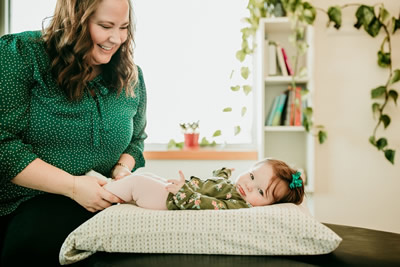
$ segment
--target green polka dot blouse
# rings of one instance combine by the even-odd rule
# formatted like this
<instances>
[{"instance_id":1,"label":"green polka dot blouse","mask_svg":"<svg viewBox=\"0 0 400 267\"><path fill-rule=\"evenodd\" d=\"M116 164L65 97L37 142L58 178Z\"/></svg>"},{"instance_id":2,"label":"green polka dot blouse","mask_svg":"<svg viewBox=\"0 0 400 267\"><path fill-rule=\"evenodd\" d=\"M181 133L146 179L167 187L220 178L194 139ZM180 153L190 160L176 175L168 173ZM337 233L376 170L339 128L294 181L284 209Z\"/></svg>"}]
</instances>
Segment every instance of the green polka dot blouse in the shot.
<instances>
[{"instance_id":1,"label":"green polka dot blouse","mask_svg":"<svg viewBox=\"0 0 400 267\"><path fill-rule=\"evenodd\" d=\"M96 96L92 97L88 90L82 99L74 102L68 101L49 71L49 58L44 48L44 44L39 31L5 35L0 38L0 216L11 213L22 202L42 192L13 184L10 181L35 159L39 158L73 175L81 175L92 169L109 177L110 171L122 153L127 153L133 156L136 161L135 169L144 166L145 161L143 156L144 140L147 136L144 130L146 123L146 90L142 72L139 67L139 79L135 91L135 97L126 96L124 92L119 95L105 86L101 74L88 83L88 89L94 89Z\"/></svg>"}]
</instances>

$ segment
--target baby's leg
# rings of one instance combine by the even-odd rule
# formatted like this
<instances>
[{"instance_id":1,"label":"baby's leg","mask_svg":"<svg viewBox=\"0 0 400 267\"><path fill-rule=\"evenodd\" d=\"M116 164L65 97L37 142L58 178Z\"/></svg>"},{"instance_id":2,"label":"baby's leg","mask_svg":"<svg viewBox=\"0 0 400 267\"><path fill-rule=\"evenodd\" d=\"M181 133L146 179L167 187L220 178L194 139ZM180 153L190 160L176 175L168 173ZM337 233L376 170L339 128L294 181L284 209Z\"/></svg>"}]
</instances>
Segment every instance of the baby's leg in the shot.
<instances>
[{"instance_id":1,"label":"baby's leg","mask_svg":"<svg viewBox=\"0 0 400 267\"><path fill-rule=\"evenodd\" d=\"M128 176L117 181L114 181L105 185L104 188L115 195L127 202L134 200L139 207L151 209L162 210L166 210L166 200L169 194L165 187L168 184L166 180L159 177L155 177L147 175L137 174L133 174Z\"/></svg>"}]
</instances>

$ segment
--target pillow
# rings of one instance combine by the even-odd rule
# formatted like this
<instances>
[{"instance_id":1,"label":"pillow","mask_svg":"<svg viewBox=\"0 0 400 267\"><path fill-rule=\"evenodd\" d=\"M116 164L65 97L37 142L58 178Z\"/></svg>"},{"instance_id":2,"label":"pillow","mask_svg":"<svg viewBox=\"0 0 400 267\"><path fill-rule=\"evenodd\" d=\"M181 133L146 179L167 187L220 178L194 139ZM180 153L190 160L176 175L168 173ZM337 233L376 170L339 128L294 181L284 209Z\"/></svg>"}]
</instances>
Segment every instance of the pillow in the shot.
<instances>
[{"instance_id":1,"label":"pillow","mask_svg":"<svg viewBox=\"0 0 400 267\"><path fill-rule=\"evenodd\" d=\"M74 263L88 257L97 251L114 252L200 254L270 255L311 255L328 253L337 248L342 239L330 229L317 221L310 215L302 211L302 206L286 203L262 207L255 207L246 209L224 210L177 210L165 211L144 209L131 204L114 205L102 211L74 230L65 240L60 251L59 260L62 265Z\"/></svg>"}]
</instances>

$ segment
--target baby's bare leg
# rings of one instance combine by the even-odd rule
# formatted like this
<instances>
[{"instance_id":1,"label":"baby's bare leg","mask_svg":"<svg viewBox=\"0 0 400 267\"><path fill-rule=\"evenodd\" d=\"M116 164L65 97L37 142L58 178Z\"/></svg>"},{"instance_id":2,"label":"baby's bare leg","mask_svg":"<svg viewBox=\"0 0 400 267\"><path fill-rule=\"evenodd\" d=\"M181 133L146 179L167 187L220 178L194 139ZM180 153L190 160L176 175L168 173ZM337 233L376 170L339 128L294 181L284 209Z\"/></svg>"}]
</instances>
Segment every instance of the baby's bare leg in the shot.
<instances>
[{"instance_id":1,"label":"baby's bare leg","mask_svg":"<svg viewBox=\"0 0 400 267\"><path fill-rule=\"evenodd\" d=\"M114 181L103 186L105 189L110 192L127 202L134 200L139 207L158 210L166 210L166 200L169 194L164 187L168 184L167 180L160 177L146 174L133 174L128 176L117 181Z\"/></svg>"}]
</instances>

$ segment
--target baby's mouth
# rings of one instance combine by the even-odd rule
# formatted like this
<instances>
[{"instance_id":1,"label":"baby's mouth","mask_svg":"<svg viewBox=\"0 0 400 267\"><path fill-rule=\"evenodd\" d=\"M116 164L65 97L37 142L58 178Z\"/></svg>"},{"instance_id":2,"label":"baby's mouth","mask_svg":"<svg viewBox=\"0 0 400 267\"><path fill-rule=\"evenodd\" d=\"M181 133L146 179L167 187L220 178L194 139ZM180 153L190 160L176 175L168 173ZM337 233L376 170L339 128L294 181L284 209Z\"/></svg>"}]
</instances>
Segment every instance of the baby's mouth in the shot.
<instances>
[{"instance_id":1,"label":"baby's mouth","mask_svg":"<svg viewBox=\"0 0 400 267\"><path fill-rule=\"evenodd\" d=\"M246 195L245 191L243 189L239 184L237 187L240 194L245 197Z\"/></svg>"}]
</instances>

